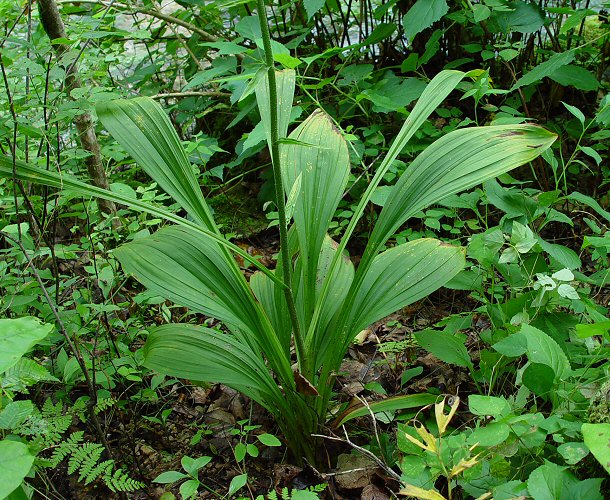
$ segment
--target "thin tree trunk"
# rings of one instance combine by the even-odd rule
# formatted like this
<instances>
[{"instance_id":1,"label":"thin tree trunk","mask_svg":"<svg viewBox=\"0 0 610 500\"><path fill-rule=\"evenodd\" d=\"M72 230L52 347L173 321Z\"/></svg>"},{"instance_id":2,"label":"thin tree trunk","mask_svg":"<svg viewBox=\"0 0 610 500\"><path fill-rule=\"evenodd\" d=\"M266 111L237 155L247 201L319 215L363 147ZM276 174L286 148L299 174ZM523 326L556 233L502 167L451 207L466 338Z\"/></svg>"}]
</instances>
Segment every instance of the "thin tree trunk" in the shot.
<instances>
[{"instance_id":1,"label":"thin tree trunk","mask_svg":"<svg viewBox=\"0 0 610 500\"><path fill-rule=\"evenodd\" d=\"M109 188L107 177L101 161L100 150L93 122L90 113L86 112L76 116L74 120L81 147L90 154L85 160L86 167L91 181L95 186L105 189ZM40 20L46 33L51 41L58 38L67 38L64 25L55 0L39 0L38 3ZM76 64L72 63L66 70L66 82L65 87L69 96L73 90L82 87L76 68ZM101 211L111 214L116 214L116 205L111 201L98 199L97 203ZM67 49L64 44L53 44L56 54L61 57Z\"/></svg>"}]
</instances>

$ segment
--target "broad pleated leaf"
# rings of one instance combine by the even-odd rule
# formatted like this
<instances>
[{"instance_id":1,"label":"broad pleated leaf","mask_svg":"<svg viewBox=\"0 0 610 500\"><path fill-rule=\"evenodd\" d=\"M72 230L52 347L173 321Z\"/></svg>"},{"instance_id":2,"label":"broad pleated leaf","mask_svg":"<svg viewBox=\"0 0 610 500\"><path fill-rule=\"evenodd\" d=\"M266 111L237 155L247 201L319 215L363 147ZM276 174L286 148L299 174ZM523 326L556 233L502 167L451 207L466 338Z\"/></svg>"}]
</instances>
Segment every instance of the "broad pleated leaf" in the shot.
<instances>
[{"instance_id":1,"label":"broad pleated leaf","mask_svg":"<svg viewBox=\"0 0 610 500\"><path fill-rule=\"evenodd\" d=\"M375 190L391 166L413 136L430 115L447 97L456 87L468 73L455 70L444 70L434 77L427 86L410 113L390 147L380 166L376 169L376 173L364 194L346 231L346 235L340 247L344 248L355 227L357 222L364 212Z\"/></svg>"},{"instance_id":2,"label":"broad pleated leaf","mask_svg":"<svg viewBox=\"0 0 610 500\"><path fill-rule=\"evenodd\" d=\"M227 265L223 255L219 255L218 248L213 242L202 241L198 236L188 229L174 226L162 229L150 236L132 241L115 250L115 255L121 263L125 272L133 275L150 290L180 305L186 306L193 311L208 315L243 329L250 329L257 317L251 298L245 293L240 281L231 267Z\"/></svg>"},{"instance_id":3,"label":"broad pleated leaf","mask_svg":"<svg viewBox=\"0 0 610 500\"><path fill-rule=\"evenodd\" d=\"M250 279L250 286L267 315L284 349L289 352L290 348L292 328L284 291L273 282L267 276L260 272L255 272Z\"/></svg>"},{"instance_id":4,"label":"broad pleated leaf","mask_svg":"<svg viewBox=\"0 0 610 500\"><path fill-rule=\"evenodd\" d=\"M435 76L426 87L392 143L387 153L362 197L339 245L339 252L342 253L353 233L359 220L362 216L376 189L395 160L416 132L430 115L447 97L456 87L462 79L469 74L454 70L444 70ZM330 283L327 279L323 291L317 304L309 330L309 336L314 335L321 310L321 304L325 299ZM336 267L339 263L339 254L337 254L331 267Z\"/></svg>"},{"instance_id":5,"label":"broad pleated leaf","mask_svg":"<svg viewBox=\"0 0 610 500\"><path fill-rule=\"evenodd\" d=\"M251 288L269 318L278 337L282 343L289 351L292 340L292 325L289 314L284 289L277 283L283 283L283 274L282 255L280 251L277 256L277 262L273 275L276 281L272 281L268 275L262 276L263 273L254 273L251 278L250 283ZM298 252L298 240L293 226L288 230L288 244L291 261L297 260L296 256ZM294 281L298 281L298 276L293 275L293 289L296 289ZM301 312L297 306L297 313Z\"/></svg>"},{"instance_id":6,"label":"broad pleated leaf","mask_svg":"<svg viewBox=\"0 0 610 500\"><path fill-rule=\"evenodd\" d=\"M257 298L262 305L277 332L282 332L279 336L289 345L290 341L291 327L289 315L283 291L267 277L258 271L252 276L250 284ZM325 331L334 315L342 306L354 276L354 267L348 256L344 254L337 269L335 270L327 300L324 302L319 329L316 330L317 338L308 340L319 345ZM323 281L330 269L330 265L337 250L337 244L327 235L324 241L320 255L316 284L316 293L321 293ZM303 293L301 274L302 268L297 257L297 262L295 266L295 279L294 284L298 312L302 313ZM316 352L316 347L310 352Z\"/></svg>"},{"instance_id":7,"label":"broad pleated leaf","mask_svg":"<svg viewBox=\"0 0 610 500\"><path fill-rule=\"evenodd\" d=\"M97 113L102 123L119 143L147 173L151 178L189 213L193 219L210 230L217 231L212 215L205 201L193 169L177 134L165 112L157 102L147 96L138 98L107 101L97 105Z\"/></svg>"},{"instance_id":8,"label":"broad pleated leaf","mask_svg":"<svg viewBox=\"0 0 610 500\"><path fill-rule=\"evenodd\" d=\"M261 356L238 338L209 329L190 325L171 324L156 328L149 334L144 349L144 365L162 373L195 381L202 381L222 383L235 389L256 401L274 415L288 442L294 450L302 450L305 444L299 441L299 433L308 421L315 418L311 408L296 391L292 379L283 380L281 388L273 377Z\"/></svg>"},{"instance_id":9,"label":"broad pleated leaf","mask_svg":"<svg viewBox=\"0 0 610 500\"><path fill-rule=\"evenodd\" d=\"M119 203L141 212L147 213L152 215L188 228L196 233L206 241L215 242L235 253L265 274L278 285L283 286L273 273L252 256L220 235L175 214L165 209L137 199L97 187L80 181L71 175L50 171L16 159L14 166L12 159L0 154L0 175L9 178L14 178L26 182L30 182L55 188L68 190L75 194L86 197L95 197Z\"/></svg>"},{"instance_id":10,"label":"broad pleated leaf","mask_svg":"<svg viewBox=\"0 0 610 500\"><path fill-rule=\"evenodd\" d=\"M294 203L293 218L298 240L299 255L303 268L304 312L305 318L310 318L314 303L318 262L325 237L332 218L346 186L350 170L347 144L328 115L317 109L294 131L290 134L289 138L307 145L286 144L281 147L281 164L284 184L286 192L290 192L295 182L300 178L300 189Z\"/></svg>"},{"instance_id":11,"label":"broad pleated leaf","mask_svg":"<svg viewBox=\"0 0 610 500\"><path fill-rule=\"evenodd\" d=\"M348 255L344 253L340 261L331 278L331 283L330 290L323 304L321 317L319 326L321 331L324 331L335 314L343 304L353 280L355 272L354 267ZM330 271L332 261L337 251L338 245L327 234L320 255L318 270L318 277L316 281L316 293L321 294L323 282Z\"/></svg>"},{"instance_id":12,"label":"broad pleated leaf","mask_svg":"<svg viewBox=\"0 0 610 500\"><path fill-rule=\"evenodd\" d=\"M278 129L279 139L286 138L290 119L295 87L295 74L294 70L285 70L281 71L276 71L276 78L277 106ZM271 149L271 105L269 92L268 76L266 72L257 84L255 91L259 110L265 131L269 149Z\"/></svg>"},{"instance_id":13,"label":"broad pleated leaf","mask_svg":"<svg viewBox=\"0 0 610 500\"><path fill-rule=\"evenodd\" d=\"M471 128L456 130L437 140L418 156L399 180L390 193L368 243L363 262L369 261L393 233L412 215L447 196L473 187L480 183L533 160L552 145L557 136L540 127L526 124Z\"/></svg>"},{"instance_id":14,"label":"broad pleated leaf","mask_svg":"<svg viewBox=\"0 0 610 500\"><path fill-rule=\"evenodd\" d=\"M211 329L183 324L170 324L156 328L149 334L144 349L144 365L161 373L194 381L200 381L222 383L244 393L274 413L278 412L277 407L282 406L283 396L264 362L263 358L230 334L223 334Z\"/></svg>"},{"instance_id":15,"label":"broad pleated leaf","mask_svg":"<svg viewBox=\"0 0 610 500\"><path fill-rule=\"evenodd\" d=\"M329 290L325 299L322 303L318 325L311 336L306 336L306 344L311 352L316 356L315 366L319 367L324 361L330 345L337 342L337 337L332 325L332 321L336 314L340 311L344 304L355 274L354 267L348 255L344 252L329 282ZM318 270L318 277L316 283L316 300L323 290L323 284L331 268L332 263L339 246L327 235L321 251Z\"/></svg>"},{"instance_id":16,"label":"broad pleated leaf","mask_svg":"<svg viewBox=\"0 0 610 500\"><path fill-rule=\"evenodd\" d=\"M464 268L465 260L464 249L446 244L438 240L425 238L393 247L378 255L373 261L361 284L357 289L353 301L347 304L346 329L350 334L347 342L351 341L353 335L378 320L428 295L442 286Z\"/></svg>"},{"instance_id":17,"label":"broad pleated leaf","mask_svg":"<svg viewBox=\"0 0 610 500\"><path fill-rule=\"evenodd\" d=\"M216 244L199 238L197 234L186 228L174 226L159 231L151 236L133 241L114 251L126 272L132 274L150 290L178 304L183 305L194 311L209 315L245 332L244 341L261 348L281 375L288 376L290 370L288 352L281 344L255 300L254 296L241 277L227 261Z\"/></svg>"}]
</instances>

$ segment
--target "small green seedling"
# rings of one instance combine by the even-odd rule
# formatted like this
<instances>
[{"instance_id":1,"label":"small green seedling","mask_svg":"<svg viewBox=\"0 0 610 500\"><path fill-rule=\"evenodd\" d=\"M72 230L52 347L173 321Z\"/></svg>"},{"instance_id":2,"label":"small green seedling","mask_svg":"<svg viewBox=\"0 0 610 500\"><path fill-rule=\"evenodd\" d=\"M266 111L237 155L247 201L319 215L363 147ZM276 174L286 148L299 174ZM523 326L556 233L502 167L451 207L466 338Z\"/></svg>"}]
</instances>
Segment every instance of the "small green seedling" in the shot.
<instances>
[{"instance_id":1,"label":"small green seedling","mask_svg":"<svg viewBox=\"0 0 610 500\"><path fill-rule=\"evenodd\" d=\"M152 481L156 483L167 484L172 484L181 481L185 481L180 485L179 492L183 499L187 499L194 498L202 484L199 479L199 471L203 468L208 465L212 458L208 456L204 456L194 459L186 455L181 458L182 469L186 472L184 473L177 471L167 471L160 474Z\"/></svg>"}]
</instances>

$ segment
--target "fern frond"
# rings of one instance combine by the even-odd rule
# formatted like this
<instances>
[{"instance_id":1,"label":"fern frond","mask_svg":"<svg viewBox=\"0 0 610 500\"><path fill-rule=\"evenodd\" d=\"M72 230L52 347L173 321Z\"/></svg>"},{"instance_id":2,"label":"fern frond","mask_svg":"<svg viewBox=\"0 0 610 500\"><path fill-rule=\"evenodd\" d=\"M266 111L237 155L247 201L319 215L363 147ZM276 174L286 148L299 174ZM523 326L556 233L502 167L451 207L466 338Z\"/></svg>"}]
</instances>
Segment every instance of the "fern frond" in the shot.
<instances>
[{"instance_id":1,"label":"fern frond","mask_svg":"<svg viewBox=\"0 0 610 500\"><path fill-rule=\"evenodd\" d=\"M111 408L116 403L115 399L110 397L110 398L99 399L96 405L94 410L96 414L103 412L109 408Z\"/></svg>"},{"instance_id":2,"label":"fern frond","mask_svg":"<svg viewBox=\"0 0 610 500\"><path fill-rule=\"evenodd\" d=\"M76 450L72 453L68 462L68 474L72 474L79 470L79 481L89 477L89 473L96 465L101 456L104 451L104 447L100 444L87 442L83 444Z\"/></svg>"},{"instance_id":3,"label":"fern frond","mask_svg":"<svg viewBox=\"0 0 610 500\"><path fill-rule=\"evenodd\" d=\"M51 399L52 398L47 398L44 403L41 411L43 419L46 418L63 415L63 405L59 400L55 405Z\"/></svg>"},{"instance_id":4,"label":"fern frond","mask_svg":"<svg viewBox=\"0 0 610 500\"><path fill-rule=\"evenodd\" d=\"M72 416L68 414L47 418L47 431L44 436L45 442L49 446L54 445L62 440L64 434L65 434L72 423Z\"/></svg>"},{"instance_id":5,"label":"fern frond","mask_svg":"<svg viewBox=\"0 0 610 500\"><path fill-rule=\"evenodd\" d=\"M64 441L60 443L54 451L50 459L50 466L53 468L57 467L62 460L73 453L77 451L83 439L84 433L83 431L78 431L73 433Z\"/></svg>"},{"instance_id":6,"label":"fern frond","mask_svg":"<svg viewBox=\"0 0 610 500\"><path fill-rule=\"evenodd\" d=\"M81 396L74 402L70 410L73 415L74 415L84 424L87 420L87 402L89 398L88 396Z\"/></svg>"},{"instance_id":7,"label":"fern frond","mask_svg":"<svg viewBox=\"0 0 610 500\"><path fill-rule=\"evenodd\" d=\"M120 491L121 492L130 492L144 487L144 484L131 478L122 470L122 469L118 469L111 475L107 475L103 478L106 485L114 492Z\"/></svg>"},{"instance_id":8,"label":"fern frond","mask_svg":"<svg viewBox=\"0 0 610 500\"><path fill-rule=\"evenodd\" d=\"M93 469L90 470L87 478L85 481L85 485L90 484L94 480L102 476L103 481L108 485L107 479L112 473L114 466L114 460L105 460L96 465Z\"/></svg>"},{"instance_id":9,"label":"fern frond","mask_svg":"<svg viewBox=\"0 0 610 500\"><path fill-rule=\"evenodd\" d=\"M86 413L87 397L81 397L66 411L61 402L54 403L50 398L46 399L40 410L34 407L24 421L17 425L15 432L21 435L32 437L29 441L32 448L37 449L39 453L45 450L53 450L51 456L47 458L40 453L36 460L37 467L56 468L63 461L67 459L67 469L68 475L78 473L78 481L87 485L97 481L103 482L113 492L130 492L145 487L142 483L133 479L122 469L115 469L115 460L100 460L105 450L103 445L92 442L84 442L84 431L77 431L65 436L75 416L85 421ZM113 398L105 398L99 400L95 408L97 414L117 404ZM11 421L19 422L19 419L11 419Z\"/></svg>"},{"instance_id":10,"label":"fern frond","mask_svg":"<svg viewBox=\"0 0 610 500\"><path fill-rule=\"evenodd\" d=\"M134 491L143 487L143 484L129 477L127 473L121 469L115 469L115 460L105 460L100 462L101 457L105 450L103 445L91 442L83 442L83 431L73 432L64 442L58 445L51 458L45 465L56 468L63 459L68 458L68 474L78 473L78 481L87 485L99 480L114 492L118 491L125 492Z\"/></svg>"}]
</instances>

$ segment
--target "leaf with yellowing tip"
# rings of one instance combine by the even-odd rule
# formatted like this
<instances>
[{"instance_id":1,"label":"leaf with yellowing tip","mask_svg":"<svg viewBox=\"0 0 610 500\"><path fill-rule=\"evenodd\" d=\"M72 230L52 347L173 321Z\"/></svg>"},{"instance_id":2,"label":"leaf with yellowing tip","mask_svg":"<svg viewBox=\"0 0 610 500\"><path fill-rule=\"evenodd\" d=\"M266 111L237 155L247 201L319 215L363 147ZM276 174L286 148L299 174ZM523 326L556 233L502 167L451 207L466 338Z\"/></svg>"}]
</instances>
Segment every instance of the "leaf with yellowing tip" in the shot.
<instances>
[{"instance_id":1,"label":"leaf with yellowing tip","mask_svg":"<svg viewBox=\"0 0 610 500\"><path fill-rule=\"evenodd\" d=\"M407 484L399 491L399 494L402 495L414 497L425 500L446 500L444 496L434 490L428 490L415 486Z\"/></svg>"},{"instance_id":2,"label":"leaf with yellowing tip","mask_svg":"<svg viewBox=\"0 0 610 500\"><path fill-rule=\"evenodd\" d=\"M404 437L406 438L412 443L421 448L428 451L434 451L431 449L426 445L409 434L405 432Z\"/></svg>"},{"instance_id":3,"label":"leaf with yellowing tip","mask_svg":"<svg viewBox=\"0 0 610 500\"><path fill-rule=\"evenodd\" d=\"M441 402L435 404L435 416L437 424L439 431L439 435L443 434L446 428L447 423L446 418L444 414L444 409L446 398L445 396Z\"/></svg>"},{"instance_id":4,"label":"leaf with yellowing tip","mask_svg":"<svg viewBox=\"0 0 610 500\"><path fill-rule=\"evenodd\" d=\"M450 472L449 478L452 478L466 470L474 466L478 463L478 458L481 454L477 454L476 456L467 460L462 458L459 463L452 468Z\"/></svg>"},{"instance_id":5,"label":"leaf with yellowing tip","mask_svg":"<svg viewBox=\"0 0 610 500\"><path fill-rule=\"evenodd\" d=\"M444 413L444 409L446 398L444 398L442 402L435 404L435 415L437 424L439 431L439 435L444 434L448 425L452 419L456 412L459 404L459 397L455 397L449 413L446 417Z\"/></svg>"},{"instance_id":6,"label":"leaf with yellowing tip","mask_svg":"<svg viewBox=\"0 0 610 500\"><path fill-rule=\"evenodd\" d=\"M219 233L212 214L204 198L193 168L177 134L168 116L159 103L148 97L112 100L99 103L96 108L99 119L117 141L161 188L165 191L188 212L195 222L202 225L211 231Z\"/></svg>"},{"instance_id":7,"label":"leaf with yellowing tip","mask_svg":"<svg viewBox=\"0 0 610 500\"><path fill-rule=\"evenodd\" d=\"M420 424L419 426L415 426L417 432L424 440L431 451L436 453L437 450L436 439L424 426Z\"/></svg>"},{"instance_id":8,"label":"leaf with yellowing tip","mask_svg":"<svg viewBox=\"0 0 610 500\"><path fill-rule=\"evenodd\" d=\"M438 452L437 451L436 438L421 424L414 423L414 427L416 431L426 444L425 450L426 449L434 453ZM408 436L407 434L404 435Z\"/></svg>"}]
</instances>

